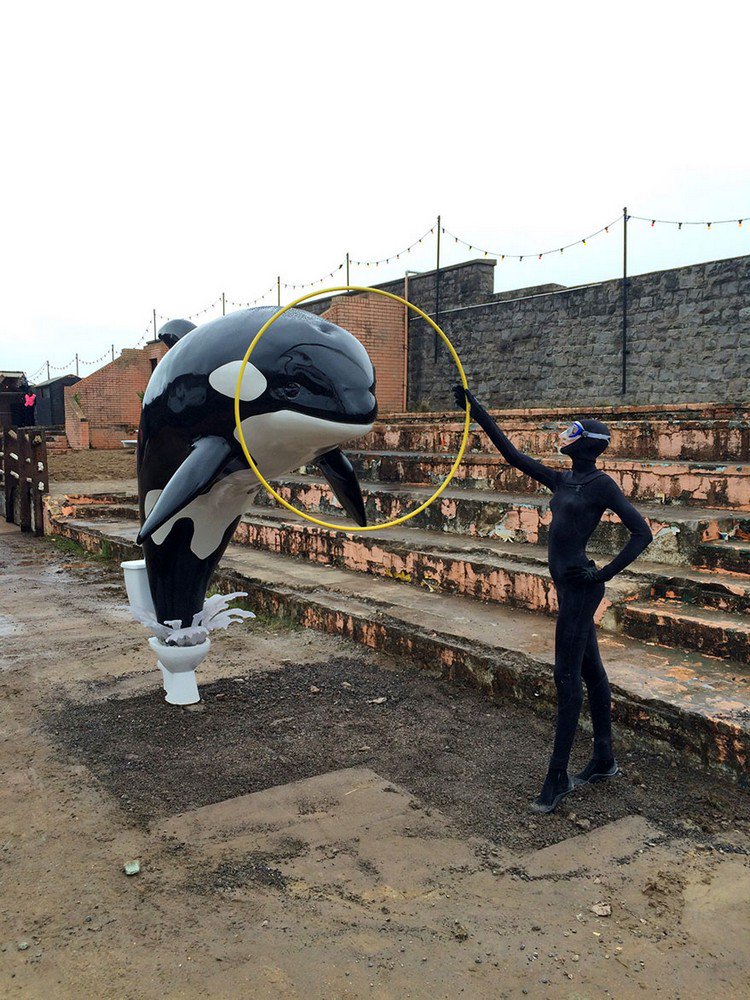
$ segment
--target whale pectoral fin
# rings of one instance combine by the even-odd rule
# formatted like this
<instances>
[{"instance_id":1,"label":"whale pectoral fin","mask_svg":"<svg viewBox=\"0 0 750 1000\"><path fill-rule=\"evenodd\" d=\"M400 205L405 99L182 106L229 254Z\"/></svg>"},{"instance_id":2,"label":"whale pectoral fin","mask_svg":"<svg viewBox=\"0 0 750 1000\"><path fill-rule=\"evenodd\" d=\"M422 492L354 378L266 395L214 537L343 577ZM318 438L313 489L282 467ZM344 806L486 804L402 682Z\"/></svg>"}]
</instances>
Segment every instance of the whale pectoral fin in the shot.
<instances>
[{"instance_id":1,"label":"whale pectoral fin","mask_svg":"<svg viewBox=\"0 0 750 1000\"><path fill-rule=\"evenodd\" d=\"M170 519L194 499L212 485L226 465L232 450L231 444L222 437L214 436L206 436L195 441L190 453L171 477L146 518L137 538L137 543L141 544Z\"/></svg>"},{"instance_id":2,"label":"whale pectoral fin","mask_svg":"<svg viewBox=\"0 0 750 1000\"><path fill-rule=\"evenodd\" d=\"M361 526L365 526L367 522L365 507L358 479L350 461L339 449L335 448L316 458L315 462L331 487L335 495L344 509L354 521Z\"/></svg>"}]
</instances>

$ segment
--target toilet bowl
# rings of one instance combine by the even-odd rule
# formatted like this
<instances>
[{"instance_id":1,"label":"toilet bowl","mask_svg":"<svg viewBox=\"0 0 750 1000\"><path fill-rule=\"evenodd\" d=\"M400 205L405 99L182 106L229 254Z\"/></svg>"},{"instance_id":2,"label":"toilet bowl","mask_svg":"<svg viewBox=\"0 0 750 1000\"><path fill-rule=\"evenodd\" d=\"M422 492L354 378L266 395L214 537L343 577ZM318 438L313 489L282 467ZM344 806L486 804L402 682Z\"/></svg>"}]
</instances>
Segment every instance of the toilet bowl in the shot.
<instances>
[{"instance_id":1,"label":"toilet bowl","mask_svg":"<svg viewBox=\"0 0 750 1000\"><path fill-rule=\"evenodd\" d=\"M152 650L156 655L164 677L165 699L168 703L175 705L187 705L199 702L200 698L195 673L196 669L208 654L212 643L208 639L196 646L179 646L166 644L157 638L153 637L148 640Z\"/></svg>"}]
</instances>

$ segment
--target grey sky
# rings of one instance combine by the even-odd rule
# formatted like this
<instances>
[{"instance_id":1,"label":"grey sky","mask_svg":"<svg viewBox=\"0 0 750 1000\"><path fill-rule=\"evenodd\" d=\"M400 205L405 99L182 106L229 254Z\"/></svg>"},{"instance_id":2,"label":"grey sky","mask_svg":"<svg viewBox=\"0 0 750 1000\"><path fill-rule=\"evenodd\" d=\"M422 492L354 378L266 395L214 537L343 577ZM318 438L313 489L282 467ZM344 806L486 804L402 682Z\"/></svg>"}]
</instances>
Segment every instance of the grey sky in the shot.
<instances>
[{"instance_id":1,"label":"grey sky","mask_svg":"<svg viewBox=\"0 0 750 1000\"><path fill-rule=\"evenodd\" d=\"M348 249L354 258L387 257L418 237L441 212L446 227L479 246L529 255L585 235L618 215L625 204L636 214L691 220L732 218L750 213L744 58L737 40L747 38L748 6L731 3L532 4L404 2L349 3L205 4L152 1L146 4L38 3L6 11L0 49L4 151L0 164L2 198L0 367L35 371L47 359L61 365L77 352L86 360L139 341L155 308L168 317L191 314L225 291L231 300L249 300L281 278L294 284L332 270ZM677 230L632 223L629 258L634 272L750 252L750 225ZM572 284L618 276L621 265L620 225L609 235L551 258L498 265L496 287L505 289L552 281ZM367 283L433 265L433 242L386 268L352 270L352 281ZM443 258L447 264L471 255L445 239Z\"/></svg>"}]
</instances>

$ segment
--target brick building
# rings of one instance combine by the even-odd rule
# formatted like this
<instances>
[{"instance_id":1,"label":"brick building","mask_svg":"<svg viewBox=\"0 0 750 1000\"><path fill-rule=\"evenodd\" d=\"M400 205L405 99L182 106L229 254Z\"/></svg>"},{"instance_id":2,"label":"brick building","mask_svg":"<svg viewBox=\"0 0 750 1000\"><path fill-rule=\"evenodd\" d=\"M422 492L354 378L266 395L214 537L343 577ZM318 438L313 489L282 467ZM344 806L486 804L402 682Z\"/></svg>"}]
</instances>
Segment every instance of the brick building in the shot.
<instances>
[{"instance_id":1,"label":"brick building","mask_svg":"<svg viewBox=\"0 0 750 1000\"><path fill-rule=\"evenodd\" d=\"M335 298L322 316L355 335L367 349L376 371L379 413L384 414L404 411L406 404L407 317L405 307L382 296L357 294Z\"/></svg>"},{"instance_id":2,"label":"brick building","mask_svg":"<svg viewBox=\"0 0 750 1000\"><path fill-rule=\"evenodd\" d=\"M65 427L69 445L74 449L120 449L122 440L134 438L139 423L142 397L152 372L168 349L157 339L141 349L127 349L115 360L65 390ZM363 342L375 365L378 381L377 394L381 413L402 411L406 403L406 367L407 345L405 309L397 303L377 295L357 295L338 298L330 304L324 315L327 319L349 330Z\"/></svg>"},{"instance_id":3,"label":"brick building","mask_svg":"<svg viewBox=\"0 0 750 1000\"><path fill-rule=\"evenodd\" d=\"M120 449L122 439L134 438L140 419L141 401L152 372L168 348L159 341L152 341L142 349L124 349L118 358L65 390L65 428L70 447L77 450L91 448Z\"/></svg>"}]
</instances>

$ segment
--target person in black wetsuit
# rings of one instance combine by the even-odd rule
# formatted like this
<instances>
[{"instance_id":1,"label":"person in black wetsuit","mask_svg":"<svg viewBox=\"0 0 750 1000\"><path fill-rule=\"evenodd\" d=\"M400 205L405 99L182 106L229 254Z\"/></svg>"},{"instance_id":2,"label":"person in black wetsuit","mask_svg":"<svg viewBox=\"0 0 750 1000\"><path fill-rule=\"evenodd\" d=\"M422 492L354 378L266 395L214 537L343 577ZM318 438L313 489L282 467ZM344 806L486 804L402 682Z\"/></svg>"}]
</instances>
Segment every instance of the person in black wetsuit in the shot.
<instances>
[{"instance_id":1,"label":"person in black wetsuit","mask_svg":"<svg viewBox=\"0 0 750 1000\"><path fill-rule=\"evenodd\" d=\"M468 398L472 419L480 425L508 463L552 490L548 553L549 569L557 592L559 608L556 627L554 676L558 699L555 741L542 791L531 807L534 812L549 813L576 786L616 775L618 768L612 751L610 687L597 644L594 614L604 595L604 584L632 562L648 545L653 537L648 525L611 478L596 466L596 459L607 447L611 438L607 425L595 420L575 421L561 436L560 452L573 460L570 472L553 469L517 450L472 393L458 385L454 389L457 405L463 409ZM613 510L632 534L622 551L600 570L586 555L586 545L606 509ZM586 684L594 735L593 755L589 763L573 780L566 771L582 704L582 680Z\"/></svg>"}]
</instances>

